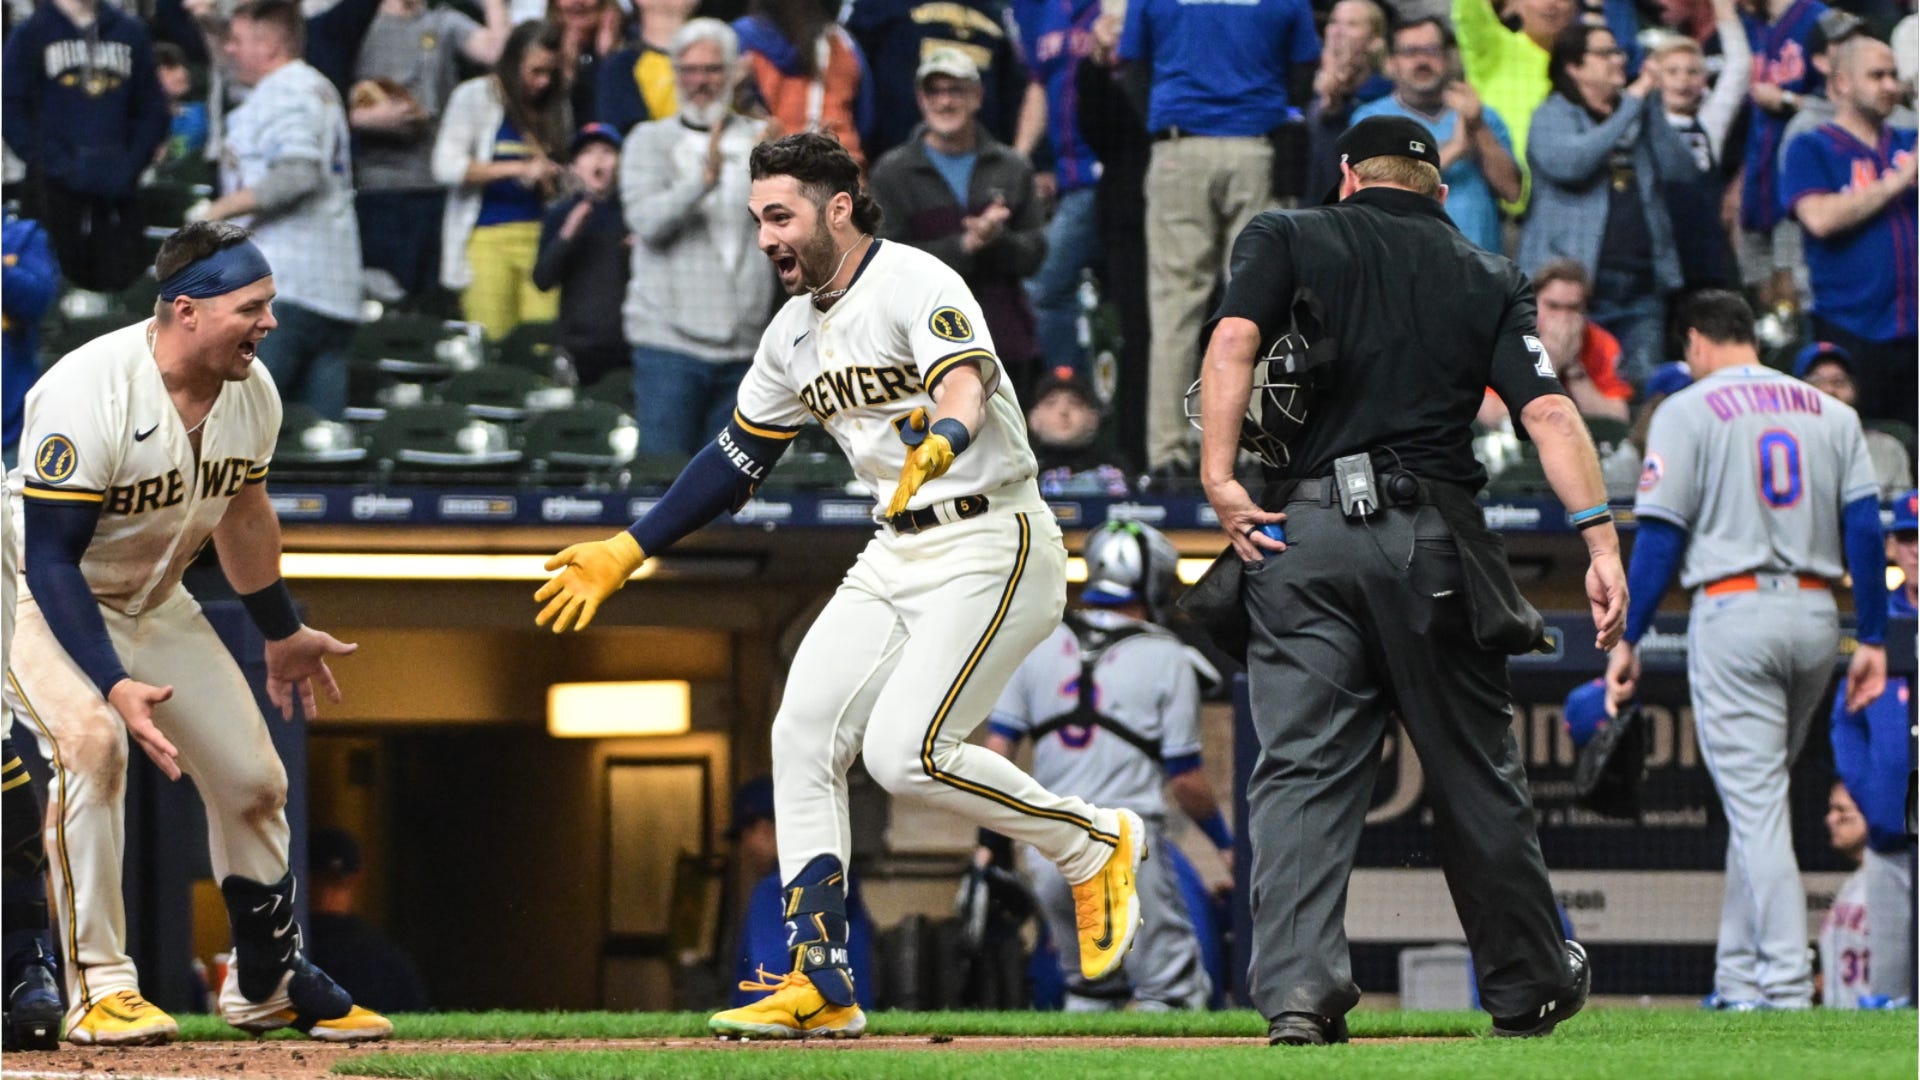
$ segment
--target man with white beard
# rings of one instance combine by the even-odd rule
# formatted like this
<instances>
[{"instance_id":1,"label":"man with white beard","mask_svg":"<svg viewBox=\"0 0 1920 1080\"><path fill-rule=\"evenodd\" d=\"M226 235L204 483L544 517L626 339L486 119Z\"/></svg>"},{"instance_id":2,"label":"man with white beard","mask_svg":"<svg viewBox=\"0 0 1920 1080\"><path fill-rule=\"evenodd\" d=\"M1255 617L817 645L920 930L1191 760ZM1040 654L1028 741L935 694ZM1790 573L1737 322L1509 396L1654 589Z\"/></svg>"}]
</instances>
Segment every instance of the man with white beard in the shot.
<instances>
[{"instance_id":1,"label":"man with white beard","mask_svg":"<svg viewBox=\"0 0 1920 1080\"><path fill-rule=\"evenodd\" d=\"M761 123L731 112L738 41L729 25L709 17L689 21L669 47L679 94L679 114L635 126L626 141L619 166L622 203L635 239L630 280L623 309L626 339L633 351L635 410L642 454L689 456L717 435L731 417L738 385L747 371L775 302L775 283L755 249L753 218L739 210L748 198L750 152L762 137Z\"/></svg>"}]
</instances>

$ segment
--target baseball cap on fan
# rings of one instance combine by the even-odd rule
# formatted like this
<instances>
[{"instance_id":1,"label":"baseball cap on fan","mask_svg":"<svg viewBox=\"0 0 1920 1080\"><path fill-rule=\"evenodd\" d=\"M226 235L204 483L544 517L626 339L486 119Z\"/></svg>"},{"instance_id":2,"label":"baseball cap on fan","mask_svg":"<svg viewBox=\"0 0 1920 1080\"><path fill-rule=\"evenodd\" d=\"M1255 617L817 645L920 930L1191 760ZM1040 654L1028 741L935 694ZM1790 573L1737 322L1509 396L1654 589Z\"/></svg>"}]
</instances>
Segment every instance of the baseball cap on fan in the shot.
<instances>
[{"instance_id":1,"label":"baseball cap on fan","mask_svg":"<svg viewBox=\"0 0 1920 1080\"><path fill-rule=\"evenodd\" d=\"M1436 142L1431 130L1419 122L1406 117L1379 115L1363 119L1340 135L1335 144L1335 154L1349 167L1374 157L1391 156L1406 157L1432 165L1437 170L1442 168ZM1323 200L1323 204L1330 205L1340 202L1340 183L1336 182Z\"/></svg>"},{"instance_id":2,"label":"baseball cap on fan","mask_svg":"<svg viewBox=\"0 0 1920 1080\"><path fill-rule=\"evenodd\" d=\"M617 152L622 149L622 138L617 128L604 122L593 122L585 125L575 134L570 147L570 154L578 154L583 147L593 142L602 142L610 146Z\"/></svg>"},{"instance_id":3,"label":"baseball cap on fan","mask_svg":"<svg viewBox=\"0 0 1920 1080\"><path fill-rule=\"evenodd\" d=\"M1920 531L1920 490L1909 490L1896 497L1893 506L1893 518L1888 532L1894 533Z\"/></svg>"},{"instance_id":4,"label":"baseball cap on fan","mask_svg":"<svg viewBox=\"0 0 1920 1080\"><path fill-rule=\"evenodd\" d=\"M941 47L929 52L922 60L916 73L915 80L917 84L936 74L945 75L958 80L970 82L981 82L981 75L977 64L962 50L951 47Z\"/></svg>"}]
</instances>

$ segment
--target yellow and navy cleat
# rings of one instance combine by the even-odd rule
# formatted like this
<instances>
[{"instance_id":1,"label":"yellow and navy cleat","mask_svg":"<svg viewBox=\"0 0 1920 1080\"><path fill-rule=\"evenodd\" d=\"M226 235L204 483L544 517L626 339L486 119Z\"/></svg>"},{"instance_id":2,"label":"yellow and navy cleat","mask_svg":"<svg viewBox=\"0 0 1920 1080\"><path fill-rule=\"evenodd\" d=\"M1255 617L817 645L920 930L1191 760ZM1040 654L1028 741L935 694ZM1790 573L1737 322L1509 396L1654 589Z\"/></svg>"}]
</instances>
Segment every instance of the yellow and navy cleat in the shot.
<instances>
[{"instance_id":1,"label":"yellow and navy cleat","mask_svg":"<svg viewBox=\"0 0 1920 1080\"><path fill-rule=\"evenodd\" d=\"M172 1041L178 1035L178 1026L172 1017L147 1001L135 990L123 990L108 994L95 1003L81 1019L68 1030L65 1038L76 1045L96 1046L158 1045Z\"/></svg>"},{"instance_id":2,"label":"yellow and navy cleat","mask_svg":"<svg viewBox=\"0 0 1920 1080\"><path fill-rule=\"evenodd\" d=\"M857 1038L864 1032L867 1020L858 1005L840 1006L827 1001L806 975L796 971L777 978L761 967L758 982L741 982L741 989L770 991L767 997L748 1005L718 1013L709 1019L709 1029L720 1038L752 1039Z\"/></svg>"},{"instance_id":3,"label":"yellow and navy cleat","mask_svg":"<svg viewBox=\"0 0 1920 1080\"><path fill-rule=\"evenodd\" d=\"M233 1025L243 1030L257 1034L288 1028L293 1028L316 1040L343 1043L381 1040L389 1036L393 1029L392 1022L382 1015L355 1004L345 1016L332 1019L313 1021L302 1018L295 1010L288 1009Z\"/></svg>"},{"instance_id":4,"label":"yellow and navy cleat","mask_svg":"<svg viewBox=\"0 0 1920 1080\"><path fill-rule=\"evenodd\" d=\"M1133 943L1142 919L1136 885L1137 870L1148 854L1143 820L1134 811L1119 809L1118 841L1104 866L1093 877L1072 887L1075 904L1081 970L1086 980L1098 980L1117 968Z\"/></svg>"}]
</instances>

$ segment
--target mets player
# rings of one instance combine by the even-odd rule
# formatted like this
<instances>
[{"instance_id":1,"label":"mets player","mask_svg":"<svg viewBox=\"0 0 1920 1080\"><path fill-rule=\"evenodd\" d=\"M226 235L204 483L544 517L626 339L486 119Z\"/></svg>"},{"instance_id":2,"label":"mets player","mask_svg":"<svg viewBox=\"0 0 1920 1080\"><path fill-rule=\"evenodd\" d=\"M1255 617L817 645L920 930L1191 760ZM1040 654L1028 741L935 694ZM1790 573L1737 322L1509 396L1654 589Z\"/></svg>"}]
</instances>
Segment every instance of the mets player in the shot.
<instances>
[{"instance_id":1,"label":"mets player","mask_svg":"<svg viewBox=\"0 0 1920 1080\"><path fill-rule=\"evenodd\" d=\"M338 1042L385 1037L391 1024L361 1007L305 958L293 916L295 881L289 869L286 777L248 684L180 577L210 538L226 574L264 637L269 695L289 718L296 696L313 716L315 683L339 698L325 658L355 649L301 623L279 571L280 532L264 483L282 412L277 391L254 350L274 325L272 271L243 228L204 222L180 229L161 246L156 265L160 286L155 318L97 338L64 357L41 378L27 398L22 463L9 478L21 512L23 579L6 683L7 707L33 728L53 769L47 838L66 965L68 1040L82 1045L166 1042L178 1032L173 1020L142 997L127 943L121 882L128 735L169 778L191 775L207 809L211 857L233 927L235 960L218 995L223 1018L254 1033L292 1027L316 1038Z\"/></svg>"},{"instance_id":2,"label":"mets player","mask_svg":"<svg viewBox=\"0 0 1920 1080\"><path fill-rule=\"evenodd\" d=\"M1868 872L1863 867L1845 878L1822 922L1817 940L1822 983L1821 1003L1830 1009L1860 1009L1862 998L1870 996L1872 963ZM1867 845L1868 825L1843 782L1837 781L1831 787L1825 822L1832 848L1859 866Z\"/></svg>"},{"instance_id":3,"label":"mets player","mask_svg":"<svg viewBox=\"0 0 1920 1080\"><path fill-rule=\"evenodd\" d=\"M734 418L641 520L607 540L572 545L547 563L557 574L537 591L540 625L581 628L646 559L749 497L804 422L817 421L836 439L864 484L888 501L876 509L877 532L809 631L798 652L772 732L775 817L793 971L755 984L767 997L711 1018L714 1033L742 1038L857 1037L865 1028L847 965L844 877L850 846L846 773L857 753L888 792L916 798L1041 849L1074 885L1083 971L1094 979L1118 966L1140 922L1133 876L1147 849L1138 815L1054 795L997 754L966 742L1025 655L1055 628L1064 607L1065 546L1039 491L1020 407L1004 379L977 303L959 276L930 254L873 238L879 211L859 185L859 167L831 136L807 132L760 145L752 151L750 210L759 223L758 241L792 299L773 317L739 391Z\"/></svg>"},{"instance_id":4,"label":"mets player","mask_svg":"<svg viewBox=\"0 0 1920 1080\"><path fill-rule=\"evenodd\" d=\"M1649 626L1676 568L1693 595L1687 669L1699 743L1730 824L1712 1006L1805 1008L1811 1001L1805 899L1788 827L1788 774L1827 688L1839 642L1837 611L1829 586L1850 571L1860 640L1847 672L1847 699L1862 704L1878 696L1885 682L1885 575L1875 475L1857 415L1838 400L1759 364L1752 311L1738 294L1710 289L1684 302L1679 323L1694 384L1668 398L1652 420L1636 507L1639 526L1628 577L1633 603L1624 638L1609 660L1609 691L1617 702L1630 697L1639 673L1635 645Z\"/></svg>"},{"instance_id":5,"label":"mets player","mask_svg":"<svg viewBox=\"0 0 1920 1080\"><path fill-rule=\"evenodd\" d=\"M991 714L988 748L1009 756L1023 738L1033 741L1032 775L1050 791L1074 793L1101 805L1122 806L1141 816L1154 851L1163 851L1167 812L1163 785L1225 855L1231 853L1232 835L1204 776L1198 727L1201 675L1217 682L1218 672L1173 634L1149 621L1166 612L1176 581L1177 552L1164 535L1138 523L1111 521L1088 535L1083 553L1088 569L1080 607L1020 665ZM1203 1009L1211 993L1198 939L1170 860L1162 856L1142 866L1138 882L1143 918L1139 940L1120 971L1094 981L1081 977L1077 960L1071 896L1057 870L1028 847L1027 874L1061 955L1068 1011L1105 1011L1133 1003L1140 1010Z\"/></svg>"}]
</instances>

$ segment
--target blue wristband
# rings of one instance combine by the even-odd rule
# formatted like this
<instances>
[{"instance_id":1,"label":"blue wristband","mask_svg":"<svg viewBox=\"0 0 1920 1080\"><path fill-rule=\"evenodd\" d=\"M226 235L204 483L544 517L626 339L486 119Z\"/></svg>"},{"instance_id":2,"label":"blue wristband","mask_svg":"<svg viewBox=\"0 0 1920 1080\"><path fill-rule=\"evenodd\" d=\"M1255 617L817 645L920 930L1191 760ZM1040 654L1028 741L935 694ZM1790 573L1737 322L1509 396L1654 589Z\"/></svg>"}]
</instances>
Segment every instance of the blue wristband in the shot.
<instances>
[{"instance_id":1,"label":"blue wristband","mask_svg":"<svg viewBox=\"0 0 1920 1080\"><path fill-rule=\"evenodd\" d=\"M1602 502L1601 504L1579 511L1568 514L1567 519L1569 524L1577 526L1588 520L1596 518L1609 513L1610 507L1608 503Z\"/></svg>"},{"instance_id":2,"label":"blue wristband","mask_svg":"<svg viewBox=\"0 0 1920 1080\"><path fill-rule=\"evenodd\" d=\"M1198 822L1200 829L1214 844L1218 849L1225 850L1232 847L1233 839L1223 813L1217 810L1208 819Z\"/></svg>"},{"instance_id":3,"label":"blue wristband","mask_svg":"<svg viewBox=\"0 0 1920 1080\"><path fill-rule=\"evenodd\" d=\"M942 435L948 441L956 455L964 451L970 443L971 439L969 431L961 421L951 417L936 420L929 429L930 433Z\"/></svg>"}]
</instances>

